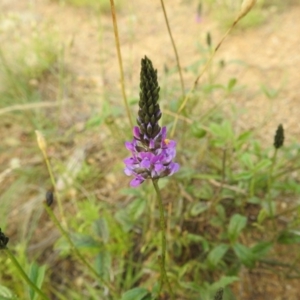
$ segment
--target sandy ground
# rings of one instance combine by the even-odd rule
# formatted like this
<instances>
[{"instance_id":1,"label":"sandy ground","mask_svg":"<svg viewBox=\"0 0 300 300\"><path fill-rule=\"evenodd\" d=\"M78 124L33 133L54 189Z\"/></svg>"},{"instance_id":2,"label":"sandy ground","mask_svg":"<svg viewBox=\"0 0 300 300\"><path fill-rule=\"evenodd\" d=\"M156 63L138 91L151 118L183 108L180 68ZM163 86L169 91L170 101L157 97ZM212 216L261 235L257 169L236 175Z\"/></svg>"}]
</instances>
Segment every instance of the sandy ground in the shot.
<instances>
[{"instance_id":1,"label":"sandy ground","mask_svg":"<svg viewBox=\"0 0 300 300\"><path fill-rule=\"evenodd\" d=\"M299 71L300 67L300 6L293 6L287 10L271 14L265 23L257 28L235 32L227 38L217 55L216 60L222 59L228 63L218 79L221 83L225 83L232 77L238 78L238 86L246 86L240 91L223 100L224 104L235 104L241 113L236 126L242 129L262 126L261 135L268 144L272 143L274 132L278 124L282 123L286 131L286 144L290 143L300 137L300 125L299 121L300 109ZM92 108L96 106L104 89L111 94L111 99L117 103L121 98L119 87L119 74L112 23L110 15L98 15L88 9L80 9L52 1L44 1L2 0L0 6L2 16L15 15L29 28L33 23L37 24L47 22L52 30L57 31L64 42L72 47L66 46L65 63L74 76L73 87L68 96L79 108L81 99L85 99ZM149 55L159 72L166 66L171 69L176 67L174 54L161 10L159 1L130 1L118 14L118 21L127 89L128 95L138 90L140 60L142 56ZM199 44L204 46L206 33L211 32L215 44L222 35L219 25L209 17L206 10L203 11L201 23L196 21L197 1L165 0L167 11L183 69L200 59L202 54L199 50ZM241 299L269 300L278 299L299 300L299 281L291 281L285 282L277 276L257 271L258 273L244 273L242 282L235 287ZM279 89L278 96L270 99L260 92L263 85L270 89ZM186 90L192 88L194 77L190 72L183 71ZM172 78L174 84L179 86L179 79L176 74ZM243 62L243 64L229 63L234 60ZM7 42L10 36L4 32ZM78 114L78 110L74 110L73 115ZM82 111L88 115L90 111Z\"/></svg>"}]
</instances>

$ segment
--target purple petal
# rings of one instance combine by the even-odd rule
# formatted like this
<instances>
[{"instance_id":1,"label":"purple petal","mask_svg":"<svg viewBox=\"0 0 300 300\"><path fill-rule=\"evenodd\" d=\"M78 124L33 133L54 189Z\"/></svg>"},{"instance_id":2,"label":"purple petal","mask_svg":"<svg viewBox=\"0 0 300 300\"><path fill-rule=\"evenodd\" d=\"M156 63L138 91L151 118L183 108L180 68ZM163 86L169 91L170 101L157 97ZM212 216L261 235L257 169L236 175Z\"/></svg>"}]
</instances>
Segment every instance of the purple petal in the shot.
<instances>
[{"instance_id":1,"label":"purple petal","mask_svg":"<svg viewBox=\"0 0 300 300\"><path fill-rule=\"evenodd\" d=\"M153 153L149 152L141 152L140 151L139 156L142 160L146 158L149 158L147 159L152 160L155 155Z\"/></svg>"},{"instance_id":2,"label":"purple petal","mask_svg":"<svg viewBox=\"0 0 300 300\"><path fill-rule=\"evenodd\" d=\"M133 175L133 171L129 168L126 167L124 170L124 173L128 176L129 176Z\"/></svg>"},{"instance_id":3,"label":"purple petal","mask_svg":"<svg viewBox=\"0 0 300 300\"><path fill-rule=\"evenodd\" d=\"M140 139L140 131L139 127L135 126L133 129L133 134L135 138Z\"/></svg>"},{"instance_id":4,"label":"purple petal","mask_svg":"<svg viewBox=\"0 0 300 300\"><path fill-rule=\"evenodd\" d=\"M129 157L123 160L123 161L126 165L130 165L137 164L138 163L137 159L132 157Z\"/></svg>"},{"instance_id":5,"label":"purple petal","mask_svg":"<svg viewBox=\"0 0 300 300\"><path fill-rule=\"evenodd\" d=\"M134 143L132 142L125 142L125 147L130 151L134 151L135 147Z\"/></svg>"},{"instance_id":6,"label":"purple petal","mask_svg":"<svg viewBox=\"0 0 300 300\"><path fill-rule=\"evenodd\" d=\"M174 163L170 164L169 168L170 172L168 176L170 176L175 173L179 170L180 166L178 163Z\"/></svg>"},{"instance_id":7,"label":"purple petal","mask_svg":"<svg viewBox=\"0 0 300 300\"><path fill-rule=\"evenodd\" d=\"M173 140L169 140L168 143L168 148L175 148L176 146L176 142Z\"/></svg>"},{"instance_id":8,"label":"purple petal","mask_svg":"<svg viewBox=\"0 0 300 300\"><path fill-rule=\"evenodd\" d=\"M149 159L150 158L145 158L141 161L140 166L143 168L149 169L151 165L151 163Z\"/></svg>"},{"instance_id":9,"label":"purple petal","mask_svg":"<svg viewBox=\"0 0 300 300\"><path fill-rule=\"evenodd\" d=\"M157 173L160 173L164 171L165 170L165 166L163 164L159 163L158 163L154 165L154 168Z\"/></svg>"},{"instance_id":10,"label":"purple petal","mask_svg":"<svg viewBox=\"0 0 300 300\"><path fill-rule=\"evenodd\" d=\"M143 178L139 176L137 177L135 177L130 183L131 186L133 187L137 187L142 183L144 182L144 178Z\"/></svg>"},{"instance_id":11,"label":"purple petal","mask_svg":"<svg viewBox=\"0 0 300 300\"><path fill-rule=\"evenodd\" d=\"M154 149L155 145L155 143L154 139L150 139L149 146L150 149Z\"/></svg>"},{"instance_id":12,"label":"purple petal","mask_svg":"<svg viewBox=\"0 0 300 300\"><path fill-rule=\"evenodd\" d=\"M166 138L167 133L167 129L164 125L164 127L162 127L161 132L162 140L165 140Z\"/></svg>"}]
</instances>

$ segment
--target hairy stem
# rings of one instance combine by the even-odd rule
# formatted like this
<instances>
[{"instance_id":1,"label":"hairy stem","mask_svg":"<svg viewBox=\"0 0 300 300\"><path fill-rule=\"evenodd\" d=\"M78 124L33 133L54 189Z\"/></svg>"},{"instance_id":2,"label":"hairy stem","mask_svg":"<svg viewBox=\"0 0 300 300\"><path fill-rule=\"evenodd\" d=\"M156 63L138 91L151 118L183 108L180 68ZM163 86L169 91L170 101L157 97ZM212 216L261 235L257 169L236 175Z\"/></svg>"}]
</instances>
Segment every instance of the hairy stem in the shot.
<instances>
[{"instance_id":1,"label":"hairy stem","mask_svg":"<svg viewBox=\"0 0 300 300\"><path fill-rule=\"evenodd\" d=\"M159 206L160 216L160 226L162 239L160 264L161 270L161 276L160 281L159 292L162 290L164 282L166 282L169 292L171 296L171 299L174 299L174 295L168 277L165 266L166 250L166 225L162 200L160 190L158 186L158 179L152 179L152 182L156 192Z\"/></svg>"}]
</instances>

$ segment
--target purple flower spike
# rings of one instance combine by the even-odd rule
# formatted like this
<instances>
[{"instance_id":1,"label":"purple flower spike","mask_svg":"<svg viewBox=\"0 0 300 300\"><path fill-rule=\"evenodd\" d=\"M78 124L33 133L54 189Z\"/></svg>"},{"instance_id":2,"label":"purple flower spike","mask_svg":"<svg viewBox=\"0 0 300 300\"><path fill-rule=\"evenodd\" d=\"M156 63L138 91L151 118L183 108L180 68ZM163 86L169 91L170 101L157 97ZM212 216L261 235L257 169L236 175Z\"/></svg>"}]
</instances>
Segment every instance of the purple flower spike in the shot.
<instances>
[{"instance_id":1,"label":"purple flower spike","mask_svg":"<svg viewBox=\"0 0 300 300\"><path fill-rule=\"evenodd\" d=\"M162 115L160 109L158 102L159 94L159 88L157 80L157 71L153 68L152 63L146 56L142 61L141 76L139 110L137 120L138 125L133 128L133 141L124 143L126 147L131 153L131 157L124 159L125 167L124 171L127 176L135 177L130 184L132 187L136 187L143 183L146 179L157 179L171 175L179 170L179 164L173 161L176 154L176 141L166 139L167 131L166 127L160 127L158 122Z\"/></svg>"}]
</instances>

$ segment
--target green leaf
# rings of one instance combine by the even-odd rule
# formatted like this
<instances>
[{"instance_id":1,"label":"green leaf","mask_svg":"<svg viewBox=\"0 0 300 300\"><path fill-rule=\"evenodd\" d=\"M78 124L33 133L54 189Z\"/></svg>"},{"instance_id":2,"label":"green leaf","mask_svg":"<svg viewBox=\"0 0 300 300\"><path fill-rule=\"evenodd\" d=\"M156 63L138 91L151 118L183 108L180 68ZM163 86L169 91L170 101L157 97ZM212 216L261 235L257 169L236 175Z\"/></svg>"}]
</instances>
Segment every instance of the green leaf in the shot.
<instances>
[{"instance_id":1,"label":"green leaf","mask_svg":"<svg viewBox=\"0 0 300 300\"><path fill-rule=\"evenodd\" d=\"M199 215L208 209L208 207L207 203L203 202L203 201L195 203L194 203L191 208L190 213L191 216L194 217Z\"/></svg>"},{"instance_id":2,"label":"green leaf","mask_svg":"<svg viewBox=\"0 0 300 300\"><path fill-rule=\"evenodd\" d=\"M15 296L14 295L8 288L2 285L0 285L0 300L15 300L19 299Z\"/></svg>"},{"instance_id":3,"label":"green leaf","mask_svg":"<svg viewBox=\"0 0 300 300\"><path fill-rule=\"evenodd\" d=\"M74 244L77 248L90 248L88 249L95 248L99 248L100 244L90 236L85 234L77 233L72 233L70 236Z\"/></svg>"},{"instance_id":4,"label":"green leaf","mask_svg":"<svg viewBox=\"0 0 300 300\"><path fill-rule=\"evenodd\" d=\"M209 249L209 242L203 237L202 236L190 233L189 232L186 236L186 239L192 243L199 243L199 241L202 245L203 251L205 254Z\"/></svg>"},{"instance_id":5,"label":"green leaf","mask_svg":"<svg viewBox=\"0 0 300 300\"><path fill-rule=\"evenodd\" d=\"M92 226L94 231L102 240L105 244L109 241L109 235L110 237L109 228L107 222L105 218L99 218L98 220L94 221Z\"/></svg>"},{"instance_id":6,"label":"green leaf","mask_svg":"<svg viewBox=\"0 0 300 300\"><path fill-rule=\"evenodd\" d=\"M222 276L221 279L211 285L211 289L214 290L216 290L220 288L223 288L229 285L234 282L239 280L239 278L235 276Z\"/></svg>"},{"instance_id":7,"label":"green leaf","mask_svg":"<svg viewBox=\"0 0 300 300\"><path fill-rule=\"evenodd\" d=\"M123 294L121 300L149 300L151 299L151 295L147 289L139 287L138 287L127 291Z\"/></svg>"},{"instance_id":8,"label":"green leaf","mask_svg":"<svg viewBox=\"0 0 300 300\"><path fill-rule=\"evenodd\" d=\"M207 131L202 128L200 123L196 122L194 122L191 126L191 130L194 137L201 139L202 138L206 135Z\"/></svg>"},{"instance_id":9,"label":"green leaf","mask_svg":"<svg viewBox=\"0 0 300 300\"><path fill-rule=\"evenodd\" d=\"M248 153L243 153L240 158L241 162L249 169L252 170L254 167L253 159L252 155L251 155Z\"/></svg>"},{"instance_id":10,"label":"green leaf","mask_svg":"<svg viewBox=\"0 0 300 300\"><path fill-rule=\"evenodd\" d=\"M248 131L246 131L239 135L238 137L235 141L235 146L234 146L236 150L239 150L242 146L244 144L250 139L252 135L252 131L250 130Z\"/></svg>"},{"instance_id":11,"label":"green leaf","mask_svg":"<svg viewBox=\"0 0 300 300\"><path fill-rule=\"evenodd\" d=\"M291 230L285 230L281 232L277 240L279 244L296 244L300 243L300 233L299 231Z\"/></svg>"},{"instance_id":12,"label":"green leaf","mask_svg":"<svg viewBox=\"0 0 300 300\"><path fill-rule=\"evenodd\" d=\"M254 170L253 171L257 172L259 171L267 168L272 164L271 160L267 159L262 159L254 166Z\"/></svg>"},{"instance_id":13,"label":"green leaf","mask_svg":"<svg viewBox=\"0 0 300 300\"><path fill-rule=\"evenodd\" d=\"M265 256L269 251L272 247L273 246L273 242L260 242L258 243L252 247L251 246L251 250L253 254L256 258L257 259L259 259Z\"/></svg>"},{"instance_id":14,"label":"green leaf","mask_svg":"<svg viewBox=\"0 0 300 300\"><path fill-rule=\"evenodd\" d=\"M255 263L256 258L255 256L250 249L243 245L238 243L236 243L233 247L233 249L235 253L240 260L245 266L249 268L253 268Z\"/></svg>"},{"instance_id":15,"label":"green leaf","mask_svg":"<svg viewBox=\"0 0 300 300\"><path fill-rule=\"evenodd\" d=\"M140 198L138 199L137 199L132 202L127 206L127 210L130 216L133 220L137 220L140 218L144 211L146 207L146 202L144 198Z\"/></svg>"},{"instance_id":16,"label":"green leaf","mask_svg":"<svg viewBox=\"0 0 300 300\"><path fill-rule=\"evenodd\" d=\"M213 249L212 249L208 255L207 260L210 266L214 268L215 267L217 266L227 251L229 247L227 244L220 244Z\"/></svg>"},{"instance_id":17,"label":"green leaf","mask_svg":"<svg viewBox=\"0 0 300 300\"><path fill-rule=\"evenodd\" d=\"M237 81L237 79L235 78L231 78L228 83L227 88L228 92L231 92L235 85L236 85Z\"/></svg>"},{"instance_id":18,"label":"green leaf","mask_svg":"<svg viewBox=\"0 0 300 300\"><path fill-rule=\"evenodd\" d=\"M224 208L223 205L219 204L218 204L215 209L216 209L217 214L221 221L225 221L226 219L226 213Z\"/></svg>"},{"instance_id":19,"label":"green leaf","mask_svg":"<svg viewBox=\"0 0 300 300\"><path fill-rule=\"evenodd\" d=\"M103 123L105 119L104 116L96 115L92 116L87 122L86 125L86 129L89 129L94 127L98 127Z\"/></svg>"},{"instance_id":20,"label":"green leaf","mask_svg":"<svg viewBox=\"0 0 300 300\"><path fill-rule=\"evenodd\" d=\"M111 266L112 261L111 256L109 252L104 250L105 251L100 252L96 257L95 264L97 272L100 276L106 279L108 279L110 274Z\"/></svg>"},{"instance_id":21,"label":"green leaf","mask_svg":"<svg viewBox=\"0 0 300 300\"><path fill-rule=\"evenodd\" d=\"M259 212L257 219L258 224L262 224L265 219L266 219L268 215L267 211L263 208L262 208Z\"/></svg>"},{"instance_id":22,"label":"green leaf","mask_svg":"<svg viewBox=\"0 0 300 300\"><path fill-rule=\"evenodd\" d=\"M202 89L204 92L209 93L217 89L223 89L224 91L225 87L223 85L219 84L209 84L205 85L205 83L202 87Z\"/></svg>"},{"instance_id":23,"label":"green leaf","mask_svg":"<svg viewBox=\"0 0 300 300\"><path fill-rule=\"evenodd\" d=\"M137 189L128 188L124 188L120 190L120 193L123 195L128 195L137 197L141 197L142 195L141 190Z\"/></svg>"},{"instance_id":24,"label":"green leaf","mask_svg":"<svg viewBox=\"0 0 300 300\"><path fill-rule=\"evenodd\" d=\"M30 266L29 273L29 277L34 284L39 288L41 288L42 284L43 283L45 274L46 266L39 266L37 263L33 262ZM29 289L30 300L34 300L38 299L38 295L39 296L30 286Z\"/></svg>"},{"instance_id":25,"label":"green leaf","mask_svg":"<svg viewBox=\"0 0 300 300\"><path fill-rule=\"evenodd\" d=\"M253 176L252 172L240 172L242 173L233 174L233 177L235 181L248 180L252 178Z\"/></svg>"},{"instance_id":26,"label":"green leaf","mask_svg":"<svg viewBox=\"0 0 300 300\"><path fill-rule=\"evenodd\" d=\"M124 232L128 232L132 229L134 225L129 215L128 214L127 210L123 209L119 209L115 214L115 218L120 224L121 225Z\"/></svg>"},{"instance_id":27,"label":"green leaf","mask_svg":"<svg viewBox=\"0 0 300 300\"><path fill-rule=\"evenodd\" d=\"M266 96L270 99L273 99L277 97L280 91L280 88L276 89L270 88L272 87L267 87L267 86L262 84L261 87L261 89Z\"/></svg>"},{"instance_id":28,"label":"green leaf","mask_svg":"<svg viewBox=\"0 0 300 300\"><path fill-rule=\"evenodd\" d=\"M245 227L247 223L247 219L246 217L239 214L236 214L231 217L228 228L228 232L229 238L231 242L235 242L237 239L240 233Z\"/></svg>"}]
</instances>

